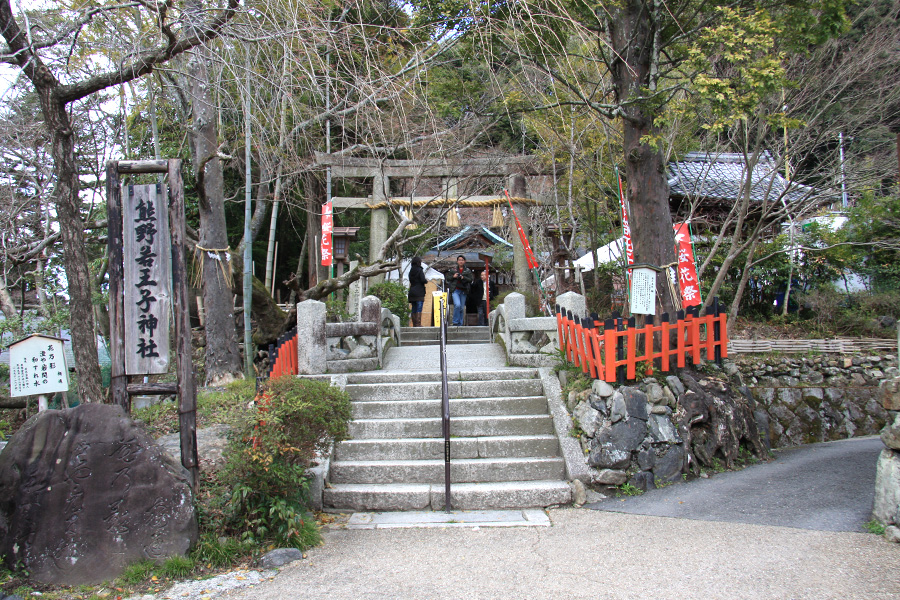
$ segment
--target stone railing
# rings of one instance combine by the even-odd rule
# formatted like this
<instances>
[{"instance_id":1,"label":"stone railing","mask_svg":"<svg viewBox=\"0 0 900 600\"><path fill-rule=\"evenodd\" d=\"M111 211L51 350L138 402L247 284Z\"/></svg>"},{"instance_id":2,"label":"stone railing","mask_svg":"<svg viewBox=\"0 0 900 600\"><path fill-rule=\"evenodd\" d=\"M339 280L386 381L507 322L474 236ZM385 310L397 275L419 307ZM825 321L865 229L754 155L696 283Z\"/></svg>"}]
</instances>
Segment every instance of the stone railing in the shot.
<instances>
[{"instance_id":1,"label":"stone railing","mask_svg":"<svg viewBox=\"0 0 900 600\"><path fill-rule=\"evenodd\" d=\"M400 345L401 325L399 317L386 308L382 308L380 334L382 342L382 349L385 351L392 347Z\"/></svg>"},{"instance_id":2,"label":"stone railing","mask_svg":"<svg viewBox=\"0 0 900 600\"><path fill-rule=\"evenodd\" d=\"M507 295L503 303L490 313L489 322L492 340L502 345L506 351L508 363L512 366L538 367L553 366L559 361L558 347L559 349L557 321L555 317L526 317L525 297L517 292ZM582 296L570 292L557 297L558 304L580 315L586 314L585 300Z\"/></svg>"},{"instance_id":3,"label":"stone railing","mask_svg":"<svg viewBox=\"0 0 900 600\"><path fill-rule=\"evenodd\" d=\"M381 368L385 349L397 344L399 333L399 319L388 310L382 308L380 298L368 296L361 301L360 321L341 323L326 323L325 303L309 299L297 305L297 327L298 374L303 375L363 371Z\"/></svg>"}]
</instances>

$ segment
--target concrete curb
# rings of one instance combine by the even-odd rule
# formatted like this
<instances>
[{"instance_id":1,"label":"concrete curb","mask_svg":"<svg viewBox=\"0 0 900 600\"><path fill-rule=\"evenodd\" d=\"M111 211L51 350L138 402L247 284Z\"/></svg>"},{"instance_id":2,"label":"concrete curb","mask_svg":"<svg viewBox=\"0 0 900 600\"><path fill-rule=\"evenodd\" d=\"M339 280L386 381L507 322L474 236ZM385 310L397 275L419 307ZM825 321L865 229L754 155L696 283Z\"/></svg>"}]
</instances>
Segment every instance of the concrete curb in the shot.
<instances>
[{"instance_id":1,"label":"concrete curb","mask_svg":"<svg viewBox=\"0 0 900 600\"><path fill-rule=\"evenodd\" d=\"M323 498L325 489L328 484L328 477L330 470L330 465L334 450L334 444L332 444L325 455L320 458L318 464L307 471L309 478L309 490L310 506L313 510L322 511L324 504ZM331 385L340 389L344 390L347 384L347 374L335 374L330 377L330 381Z\"/></svg>"},{"instance_id":2,"label":"concrete curb","mask_svg":"<svg viewBox=\"0 0 900 600\"><path fill-rule=\"evenodd\" d=\"M562 390L558 378L550 367L543 367L538 369L552 418L555 431L559 441L560 449L566 465L566 474L569 480L579 480L584 483L590 483L592 478L590 467L587 465L579 442L569 434L574 425L562 401Z\"/></svg>"}]
</instances>

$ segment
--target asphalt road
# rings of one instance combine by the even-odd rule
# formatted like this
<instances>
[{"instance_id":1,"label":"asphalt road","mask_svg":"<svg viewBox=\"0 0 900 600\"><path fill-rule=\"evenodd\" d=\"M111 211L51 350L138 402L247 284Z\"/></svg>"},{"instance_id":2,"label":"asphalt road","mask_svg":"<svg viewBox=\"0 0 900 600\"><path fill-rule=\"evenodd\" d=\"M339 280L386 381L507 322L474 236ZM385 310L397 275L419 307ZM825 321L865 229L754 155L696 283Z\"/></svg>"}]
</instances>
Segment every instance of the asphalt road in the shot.
<instances>
[{"instance_id":1,"label":"asphalt road","mask_svg":"<svg viewBox=\"0 0 900 600\"><path fill-rule=\"evenodd\" d=\"M586 506L597 510L686 519L779 526L822 531L863 531L862 525L871 519L874 494L875 466L880 452L884 446L878 437L867 437L811 445L777 451L773 461L750 466L740 471L716 474L707 479L701 479L649 491L640 496L608 499Z\"/></svg>"},{"instance_id":2,"label":"asphalt road","mask_svg":"<svg viewBox=\"0 0 900 600\"><path fill-rule=\"evenodd\" d=\"M325 534L325 545L310 550L307 559L290 564L271 580L217 597L233 600L482 599L579 599L730 599L753 600L900 599L900 579L897 575L900 547L861 529L872 507L875 460L882 444L876 437L824 444L779 452L772 462L686 484L678 484L623 501L611 499L594 506L599 510L564 508L549 511L552 527L348 530L335 523Z\"/></svg>"}]
</instances>

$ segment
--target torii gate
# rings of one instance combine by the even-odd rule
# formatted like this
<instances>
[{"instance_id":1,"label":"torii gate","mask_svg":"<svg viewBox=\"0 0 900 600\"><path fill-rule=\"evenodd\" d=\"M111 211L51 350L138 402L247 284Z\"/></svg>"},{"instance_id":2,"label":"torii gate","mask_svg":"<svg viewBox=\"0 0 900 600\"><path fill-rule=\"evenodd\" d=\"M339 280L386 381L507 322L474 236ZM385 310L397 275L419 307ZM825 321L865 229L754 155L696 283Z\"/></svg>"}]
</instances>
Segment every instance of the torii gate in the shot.
<instances>
[{"instance_id":1,"label":"torii gate","mask_svg":"<svg viewBox=\"0 0 900 600\"><path fill-rule=\"evenodd\" d=\"M506 200L499 196L467 196L461 202L458 198L458 179L465 177L507 177L507 185L518 215L526 230L529 222L529 206L539 204L537 200L529 198L525 176L550 174L541 169L536 158L527 156L476 158L458 160L438 159L414 160L399 160L347 157L317 152L314 157L317 165L331 168L332 177L371 178L373 182L371 197L332 197L333 208L371 210L369 261L374 261L381 247L388 238L389 213L388 204L400 207L427 205L437 207L459 202L460 206L486 204L505 204ZM388 197L391 178L441 178L444 200L432 196L412 197ZM514 273L518 286L526 287L530 274L523 246L517 235L513 235Z\"/></svg>"}]
</instances>

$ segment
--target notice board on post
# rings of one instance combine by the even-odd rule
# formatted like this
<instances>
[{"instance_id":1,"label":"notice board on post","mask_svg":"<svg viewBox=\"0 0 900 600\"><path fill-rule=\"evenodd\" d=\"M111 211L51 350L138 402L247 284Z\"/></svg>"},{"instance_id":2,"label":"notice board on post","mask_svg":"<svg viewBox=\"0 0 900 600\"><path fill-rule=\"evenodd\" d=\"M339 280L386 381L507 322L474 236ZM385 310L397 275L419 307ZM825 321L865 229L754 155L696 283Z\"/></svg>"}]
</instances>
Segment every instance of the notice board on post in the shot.
<instances>
[{"instance_id":1,"label":"notice board on post","mask_svg":"<svg viewBox=\"0 0 900 600\"><path fill-rule=\"evenodd\" d=\"M169 339L171 302L171 256L169 240L168 203L159 184L129 185L123 199L125 366L125 374L162 374L169 370Z\"/></svg>"},{"instance_id":2,"label":"notice board on post","mask_svg":"<svg viewBox=\"0 0 900 600\"><path fill-rule=\"evenodd\" d=\"M67 369L64 352L64 342L61 338L37 334L33 334L10 345L10 397L50 394L67 391L69 386Z\"/></svg>"},{"instance_id":3,"label":"notice board on post","mask_svg":"<svg viewBox=\"0 0 900 600\"><path fill-rule=\"evenodd\" d=\"M656 274L655 270L648 268L634 268L632 271L631 284L631 314L655 315L656 280Z\"/></svg>"}]
</instances>

